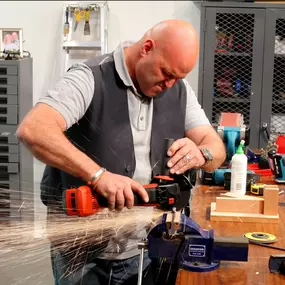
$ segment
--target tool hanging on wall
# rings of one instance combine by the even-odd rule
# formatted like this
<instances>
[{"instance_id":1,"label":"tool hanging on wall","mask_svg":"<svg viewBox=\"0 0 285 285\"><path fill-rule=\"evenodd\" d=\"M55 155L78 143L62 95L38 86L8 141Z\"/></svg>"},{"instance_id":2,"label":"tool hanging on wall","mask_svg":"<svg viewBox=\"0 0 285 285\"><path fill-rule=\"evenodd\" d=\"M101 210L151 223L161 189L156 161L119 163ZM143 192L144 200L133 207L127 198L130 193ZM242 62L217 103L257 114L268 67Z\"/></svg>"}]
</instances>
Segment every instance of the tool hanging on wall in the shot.
<instances>
[{"instance_id":1,"label":"tool hanging on wall","mask_svg":"<svg viewBox=\"0 0 285 285\"><path fill-rule=\"evenodd\" d=\"M71 3L71 2L65 2L62 12L62 30L60 31L61 37L61 45L64 50L64 52L61 63L61 69L60 74L64 74L73 63L87 60L94 55L94 51L97 53L102 55L107 53L107 36L108 34L107 29L108 25L107 20L109 10L107 1L92 2L90 1L80 1ZM69 25L69 31L67 33L67 22ZM67 18L67 12L68 14L68 21ZM66 30L64 31L65 26ZM93 51L91 54L90 51Z\"/></svg>"},{"instance_id":2,"label":"tool hanging on wall","mask_svg":"<svg viewBox=\"0 0 285 285\"><path fill-rule=\"evenodd\" d=\"M67 6L66 8L65 14L66 20L64 26L64 36L66 37L69 33L69 20L68 22L69 14L69 10Z\"/></svg>"},{"instance_id":3,"label":"tool hanging on wall","mask_svg":"<svg viewBox=\"0 0 285 285\"><path fill-rule=\"evenodd\" d=\"M80 18L85 18L85 10L80 10L80 8L75 8L74 13L75 18L76 22L74 28L74 32L75 32L78 26L79 22L82 19Z\"/></svg>"},{"instance_id":4,"label":"tool hanging on wall","mask_svg":"<svg viewBox=\"0 0 285 285\"><path fill-rule=\"evenodd\" d=\"M88 8L86 8L85 13L85 20L84 31L84 35L90 35L90 26L89 22L90 16L90 9Z\"/></svg>"}]
</instances>

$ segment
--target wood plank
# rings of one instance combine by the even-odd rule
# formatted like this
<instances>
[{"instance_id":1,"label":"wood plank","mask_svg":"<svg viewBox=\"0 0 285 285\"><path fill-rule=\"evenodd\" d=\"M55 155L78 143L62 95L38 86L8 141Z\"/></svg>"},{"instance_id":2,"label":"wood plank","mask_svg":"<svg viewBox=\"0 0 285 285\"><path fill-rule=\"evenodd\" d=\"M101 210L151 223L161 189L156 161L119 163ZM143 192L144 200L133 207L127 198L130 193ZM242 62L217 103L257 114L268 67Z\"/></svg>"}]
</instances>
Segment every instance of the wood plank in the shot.
<instances>
[{"instance_id":1,"label":"wood plank","mask_svg":"<svg viewBox=\"0 0 285 285\"><path fill-rule=\"evenodd\" d=\"M265 187L264 188L264 211L264 215L274 215L278 214L278 210L279 192L279 188L268 188L271 186L267 186Z\"/></svg>"},{"instance_id":2,"label":"wood plank","mask_svg":"<svg viewBox=\"0 0 285 285\"><path fill-rule=\"evenodd\" d=\"M210 220L213 221L225 221L230 222L251 223L278 223L279 221L279 215L268 215L260 214L248 213L228 212L220 212L216 211L216 204L214 201L211 205Z\"/></svg>"},{"instance_id":3,"label":"wood plank","mask_svg":"<svg viewBox=\"0 0 285 285\"><path fill-rule=\"evenodd\" d=\"M245 196L241 197L217 197L216 200L216 211L219 212L227 212L244 213L263 214L264 203L264 199L260 197L248 196Z\"/></svg>"}]
</instances>

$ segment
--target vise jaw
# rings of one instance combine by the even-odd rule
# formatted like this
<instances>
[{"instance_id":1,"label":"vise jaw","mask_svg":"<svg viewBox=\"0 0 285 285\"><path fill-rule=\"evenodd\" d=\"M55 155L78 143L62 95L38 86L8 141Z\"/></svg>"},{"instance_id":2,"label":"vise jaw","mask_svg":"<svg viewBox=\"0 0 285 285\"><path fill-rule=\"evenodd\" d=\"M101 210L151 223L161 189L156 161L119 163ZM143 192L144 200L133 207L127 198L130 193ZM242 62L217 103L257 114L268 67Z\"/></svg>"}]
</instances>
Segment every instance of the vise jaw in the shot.
<instances>
[{"instance_id":1,"label":"vise jaw","mask_svg":"<svg viewBox=\"0 0 285 285\"><path fill-rule=\"evenodd\" d=\"M172 264L177 264L177 268L183 269L196 272L205 272L217 269L222 260L247 262L248 258L248 240L245 236L231 237L214 237L214 233L213 229L209 230L202 229L194 220L184 215L180 215L180 222L178 226L176 226L176 231L169 233L169 228L167 214L163 214L157 221L155 225L150 230L148 236L148 254L150 259L161 259Z\"/></svg>"}]
</instances>

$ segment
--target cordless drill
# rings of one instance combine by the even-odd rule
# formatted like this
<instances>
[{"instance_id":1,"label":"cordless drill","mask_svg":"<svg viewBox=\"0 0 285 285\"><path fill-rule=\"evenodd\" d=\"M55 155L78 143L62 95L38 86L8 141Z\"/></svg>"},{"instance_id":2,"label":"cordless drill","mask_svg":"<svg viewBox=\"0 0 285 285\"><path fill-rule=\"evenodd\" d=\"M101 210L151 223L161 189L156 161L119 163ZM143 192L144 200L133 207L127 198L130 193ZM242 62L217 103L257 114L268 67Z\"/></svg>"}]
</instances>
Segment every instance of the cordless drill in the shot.
<instances>
[{"instance_id":1,"label":"cordless drill","mask_svg":"<svg viewBox=\"0 0 285 285\"><path fill-rule=\"evenodd\" d=\"M192 185L188 178L184 175L171 175L167 166L167 162L169 158L167 155L167 151L174 141L173 139L165 139L165 154L163 157L163 170L161 174L153 177L151 183L143 186L148 194L149 198L149 203L144 202L138 193L134 193L134 206L155 206L167 211L174 208L178 211L186 207L189 202ZM82 217L92 215L100 211L100 209L108 207L108 200L93 189L86 185L75 188L68 189L63 192L63 208L66 215L76 215Z\"/></svg>"}]
</instances>

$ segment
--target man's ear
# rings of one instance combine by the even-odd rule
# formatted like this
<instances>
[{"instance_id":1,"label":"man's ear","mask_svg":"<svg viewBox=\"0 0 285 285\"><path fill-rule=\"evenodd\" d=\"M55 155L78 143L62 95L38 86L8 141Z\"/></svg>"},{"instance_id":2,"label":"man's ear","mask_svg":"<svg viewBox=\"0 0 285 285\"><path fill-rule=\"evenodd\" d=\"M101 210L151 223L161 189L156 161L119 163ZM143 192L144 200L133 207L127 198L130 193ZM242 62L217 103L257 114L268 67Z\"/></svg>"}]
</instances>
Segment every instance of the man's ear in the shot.
<instances>
[{"instance_id":1,"label":"man's ear","mask_svg":"<svg viewBox=\"0 0 285 285\"><path fill-rule=\"evenodd\" d=\"M142 57L146 56L149 52L153 51L153 50L155 47L155 42L153 40L149 39L145 41L141 47L140 52L141 57Z\"/></svg>"}]
</instances>

